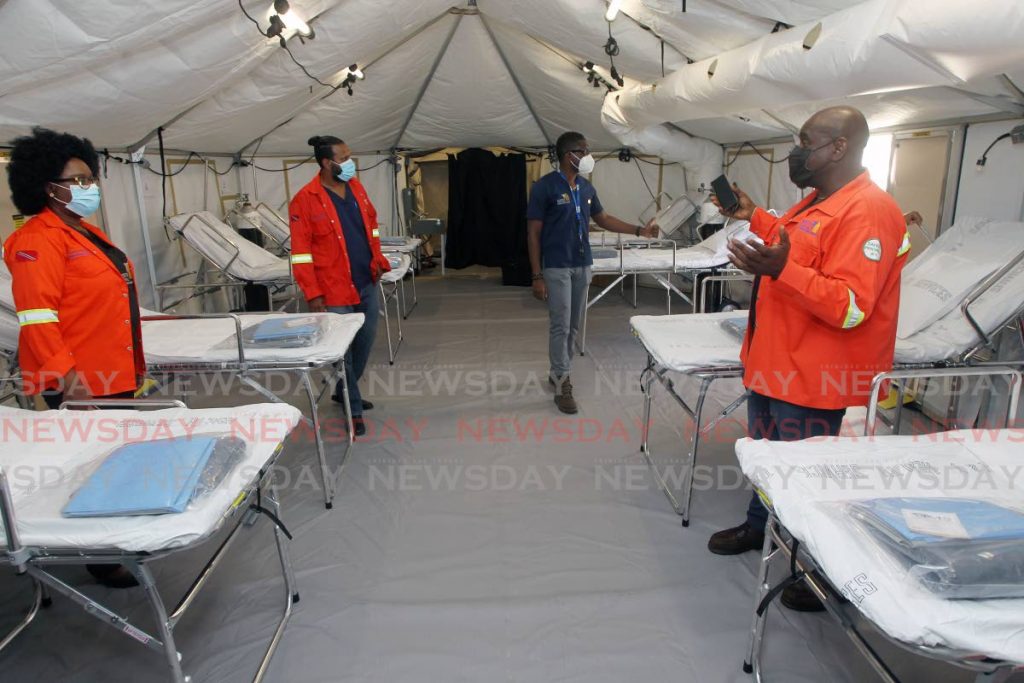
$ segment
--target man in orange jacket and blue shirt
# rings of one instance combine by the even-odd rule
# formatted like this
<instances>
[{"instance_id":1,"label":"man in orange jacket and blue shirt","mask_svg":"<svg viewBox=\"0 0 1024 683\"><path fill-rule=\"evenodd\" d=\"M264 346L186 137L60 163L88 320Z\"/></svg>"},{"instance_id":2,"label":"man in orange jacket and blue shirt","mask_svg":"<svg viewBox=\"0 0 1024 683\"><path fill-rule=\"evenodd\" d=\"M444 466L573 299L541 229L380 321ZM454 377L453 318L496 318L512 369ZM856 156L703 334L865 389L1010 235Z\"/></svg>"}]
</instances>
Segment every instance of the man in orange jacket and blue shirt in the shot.
<instances>
[{"instance_id":1,"label":"man in orange jacket and blue shirt","mask_svg":"<svg viewBox=\"0 0 1024 683\"><path fill-rule=\"evenodd\" d=\"M320 169L320 173L296 194L289 206L293 273L313 312L364 313L365 320L345 358L347 383L356 437L365 434L366 429L362 414L374 406L362 398L357 384L364 372L375 337L379 308L377 283L381 275L390 270L389 260L381 253L376 211L355 174L356 168L348 146L339 138L330 136L314 136L309 141ZM334 400L342 403L342 389L335 387Z\"/></svg>"},{"instance_id":2,"label":"man in orange jacket and blue shirt","mask_svg":"<svg viewBox=\"0 0 1024 683\"><path fill-rule=\"evenodd\" d=\"M867 404L874 375L892 368L899 304L900 275L911 246L904 218L894 199L872 182L860 162L870 131L860 111L847 106L820 110L805 123L789 159L790 179L799 187L816 189L779 219L754 205L748 196L736 187L739 206L725 215L750 221L751 229L765 244L730 242L731 261L736 267L755 275L748 326L741 354L748 397L748 436L787 441L838 434L846 407ZM752 497L744 524L713 534L708 545L712 553L729 555L762 548L767 511L756 495ZM802 584L794 584L783 595L783 604L794 609L817 612L822 606Z\"/></svg>"}]
</instances>

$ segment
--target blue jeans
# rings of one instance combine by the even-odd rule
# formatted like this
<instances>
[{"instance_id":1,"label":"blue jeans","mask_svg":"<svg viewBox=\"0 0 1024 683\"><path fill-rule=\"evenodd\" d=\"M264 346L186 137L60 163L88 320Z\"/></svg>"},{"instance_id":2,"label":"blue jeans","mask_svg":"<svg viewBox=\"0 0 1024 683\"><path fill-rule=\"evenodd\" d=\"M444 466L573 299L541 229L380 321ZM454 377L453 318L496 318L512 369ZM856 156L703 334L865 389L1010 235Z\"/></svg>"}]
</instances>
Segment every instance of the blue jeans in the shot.
<instances>
[{"instance_id":1,"label":"blue jeans","mask_svg":"<svg viewBox=\"0 0 1024 683\"><path fill-rule=\"evenodd\" d=\"M816 436L834 436L839 433L845 409L832 410L804 407L764 396L755 392L750 392L747 400L748 422L748 437L755 439L765 439L773 441L795 441ZM768 512L755 491L748 506L747 522L752 528L760 530L765 528L768 516Z\"/></svg>"},{"instance_id":2,"label":"blue jeans","mask_svg":"<svg viewBox=\"0 0 1024 683\"><path fill-rule=\"evenodd\" d=\"M353 313L363 313L365 317L364 323L356 335L345 357L346 376L351 408L353 417L362 416L362 401L358 383L364 372L374 343L379 315L379 290L377 284L369 284L360 293L360 303L352 306L327 306L329 312L342 314ZM340 385L335 387L334 394L335 398L340 401L343 395Z\"/></svg>"}]
</instances>

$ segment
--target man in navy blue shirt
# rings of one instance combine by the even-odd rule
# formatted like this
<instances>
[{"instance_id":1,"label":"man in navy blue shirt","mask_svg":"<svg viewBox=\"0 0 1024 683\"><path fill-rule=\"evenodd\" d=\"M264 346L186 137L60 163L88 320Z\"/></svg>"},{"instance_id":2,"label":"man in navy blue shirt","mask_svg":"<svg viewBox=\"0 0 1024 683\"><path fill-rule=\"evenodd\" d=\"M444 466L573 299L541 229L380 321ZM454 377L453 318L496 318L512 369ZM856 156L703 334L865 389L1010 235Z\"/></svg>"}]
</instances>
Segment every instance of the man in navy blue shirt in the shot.
<instances>
[{"instance_id":1,"label":"man in navy blue shirt","mask_svg":"<svg viewBox=\"0 0 1024 683\"><path fill-rule=\"evenodd\" d=\"M550 321L549 330L550 383L555 387L555 403L560 411L571 415L578 411L569 376L574 344L586 303L591 274L592 259L589 241L589 222L591 218L603 229L633 236L657 237L658 227L652 219L646 226L627 223L605 212L591 183L579 175L591 173L595 164L584 135L576 132L565 132L558 138L555 149L560 167L539 180L532 186L527 213L529 255L531 263L534 297L548 303Z\"/></svg>"}]
</instances>

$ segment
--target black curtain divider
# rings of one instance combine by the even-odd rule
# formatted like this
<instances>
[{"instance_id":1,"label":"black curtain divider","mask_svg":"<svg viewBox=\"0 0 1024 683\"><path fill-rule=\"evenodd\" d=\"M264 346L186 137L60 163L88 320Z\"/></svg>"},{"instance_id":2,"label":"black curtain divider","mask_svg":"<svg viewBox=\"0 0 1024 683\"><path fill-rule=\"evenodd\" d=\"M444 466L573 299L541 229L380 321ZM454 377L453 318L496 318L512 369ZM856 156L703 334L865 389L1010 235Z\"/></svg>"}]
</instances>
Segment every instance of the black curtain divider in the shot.
<instances>
[{"instance_id":1,"label":"black curtain divider","mask_svg":"<svg viewBox=\"0 0 1024 683\"><path fill-rule=\"evenodd\" d=\"M526 156L522 154L496 155L483 149L468 149L456 155L448 155L449 189L446 266L457 269L475 265L502 268L504 285L530 285L530 272L526 234Z\"/></svg>"}]
</instances>

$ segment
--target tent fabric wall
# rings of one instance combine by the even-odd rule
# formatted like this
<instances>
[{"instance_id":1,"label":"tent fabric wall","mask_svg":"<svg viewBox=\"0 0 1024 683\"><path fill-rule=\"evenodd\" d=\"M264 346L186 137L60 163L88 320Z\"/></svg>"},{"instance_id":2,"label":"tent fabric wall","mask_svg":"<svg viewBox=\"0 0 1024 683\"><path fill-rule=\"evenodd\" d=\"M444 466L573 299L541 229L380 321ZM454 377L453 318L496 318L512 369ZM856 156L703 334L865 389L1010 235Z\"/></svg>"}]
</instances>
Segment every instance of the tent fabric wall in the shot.
<instances>
[{"instance_id":1,"label":"tent fabric wall","mask_svg":"<svg viewBox=\"0 0 1024 683\"><path fill-rule=\"evenodd\" d=\"M967 131L955 216L982 216L996 220L1022 221L1024 217L1024 144L1011 145L1010 140L1004 140L995 145L988 154L986 165L979 170L975 164L986 148L998 136L1007 132L1022 121L1018 120L970 125Z\"/></svg>"}]
</instances>

